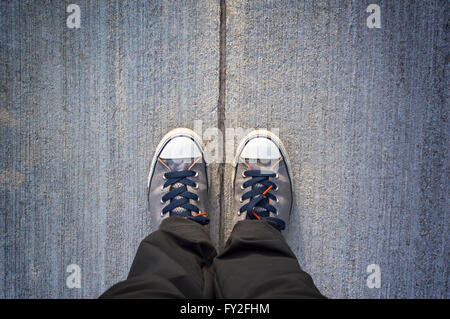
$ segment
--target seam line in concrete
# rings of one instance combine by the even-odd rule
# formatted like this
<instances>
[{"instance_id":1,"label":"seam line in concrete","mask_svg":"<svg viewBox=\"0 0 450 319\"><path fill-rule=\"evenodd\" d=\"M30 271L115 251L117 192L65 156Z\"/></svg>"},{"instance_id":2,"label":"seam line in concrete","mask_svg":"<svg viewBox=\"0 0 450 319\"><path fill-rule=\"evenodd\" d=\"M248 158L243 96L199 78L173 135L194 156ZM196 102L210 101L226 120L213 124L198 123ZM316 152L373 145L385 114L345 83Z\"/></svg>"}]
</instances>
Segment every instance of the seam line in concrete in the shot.
<instances>
[{"instance_id":1,"label":"seam line in concrete","mask_svg":"<svg viewBox=\"0 0 450 319\"><path fill-rule=\"evenodd\" d=\"M219 40L219 92L217 110L218 128L222 135L222 148L225 146L225 109L226 87L226 0L220 0L220 17ZM225 155L222 149L222 156L218 165L219 191L219 248L221 249L224 244L224 226L225 221L224 196L224 186L225 164Z\"/></svg>"}]
</instances>

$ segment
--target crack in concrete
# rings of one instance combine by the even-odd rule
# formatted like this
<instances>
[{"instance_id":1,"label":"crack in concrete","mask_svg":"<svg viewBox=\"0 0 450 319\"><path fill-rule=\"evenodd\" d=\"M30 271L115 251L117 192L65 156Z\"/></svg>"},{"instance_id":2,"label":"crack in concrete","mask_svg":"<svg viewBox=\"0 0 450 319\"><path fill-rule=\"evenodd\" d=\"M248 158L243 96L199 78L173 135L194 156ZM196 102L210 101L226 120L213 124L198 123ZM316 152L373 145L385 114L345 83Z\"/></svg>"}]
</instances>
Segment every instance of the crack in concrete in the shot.
<instances>
[{"instance_id":1,"label":"crack in concrete","mask_svg":"<svg viewBox=\"0 0 450 319\"><path fill-rule=\"evenodd\" d=\"M219 49L219 92L217 110L218 128L221 132L225 132L225 110L226 88L226 0L220 0L220 6ZM224 186L225 164L224 154L222 154L222 158L218 166L219 190L219 248L222 248L224 244L224 224L225 220L224 197ZM225 134L222 134L222 145L225 145Z\"/></svg>"}]
</instances>

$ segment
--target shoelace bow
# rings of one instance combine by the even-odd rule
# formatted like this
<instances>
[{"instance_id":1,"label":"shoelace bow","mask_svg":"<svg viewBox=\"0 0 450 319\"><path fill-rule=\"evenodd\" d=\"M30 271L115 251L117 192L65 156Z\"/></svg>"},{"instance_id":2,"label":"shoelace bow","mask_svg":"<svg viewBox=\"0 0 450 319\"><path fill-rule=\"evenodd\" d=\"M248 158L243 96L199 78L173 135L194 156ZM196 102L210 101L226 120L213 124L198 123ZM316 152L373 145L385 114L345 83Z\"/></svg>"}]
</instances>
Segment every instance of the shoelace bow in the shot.
<instances>
[{"instance_id":1,"label":"shoelace bow","mask_svg":"<svg viewBox=\"0 0 450 319\"><path fill-rule=\"evenodd\" d=\"M190 186L196 189L197 184L188 178L195 176L196 172L189 170L185 170L181 171L166 172L163 176L167 179L163 186L163 188L169 187L169 192L162 197L162 202L169 202L169 204L164 207L161 214L164 215L168 213L172 216L180 216L197 222L203 225L209 224L209 219L205 217L206 212L200 212L198 207L190 203L190 200L195 200L196 202L199 198L196 194L188 191L187 186ZM182 186L173 186L177 184Z\"/></svg>"},{"instance_id":2,"label":"shoelace bow","mask_svg":"<svg viewBox=\"0 0 450 319\"><path fill-rule=\"evenodd\" d=\"M245 188L251 187L251 189L243 195L241 199L242 201L250 199L248 203L244 204L240 209L240 213L247 212L246 217L248 219L268 220L276 224L279 229L281 230L285 229L285 222L279 218L271 217L269 213L277 214L277 210L274 206L270 204L270 200L277 201L276 196L269 191L272 190L277 190L277 185L269 179L276 177L276 173L258 170L248 170L243 173L245 177L250 177L253 178L243 183L242 187Z\"/></svg>"}]
</instances>

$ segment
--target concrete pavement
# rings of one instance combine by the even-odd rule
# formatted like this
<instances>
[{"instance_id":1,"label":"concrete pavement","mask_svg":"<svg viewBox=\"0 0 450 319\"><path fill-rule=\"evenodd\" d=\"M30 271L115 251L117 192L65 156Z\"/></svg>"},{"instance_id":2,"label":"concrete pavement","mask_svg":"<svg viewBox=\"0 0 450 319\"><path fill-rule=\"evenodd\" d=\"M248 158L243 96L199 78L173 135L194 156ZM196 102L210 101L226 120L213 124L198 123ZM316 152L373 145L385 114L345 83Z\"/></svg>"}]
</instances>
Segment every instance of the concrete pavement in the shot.
<instances>
[{"instance_id":1,"label":"concrete pavement","mask_svg":"<svg viewBox=\"0 0 450 319\"><path fill-rule=\"evenodd\" d=\"M155 145L169 129L180 126L194 127L194 120L201 121L203 133L218 126L242 134L248 128L276 129L287 148L294 172L296 203L287 238L302 267L310 273L320 290L329 297L374 298L448 298L448 86L447 1L375 1L381 8L381 29L369 29L366 24L368 1L226 1L225 41L220 42L220 1L76 1L82 11L80 29L69 29L66 24L68 1L0 1L0 245L0 298L60 297L69 298L93 298L126 276L140 240L154 228L146 217L146 180ZM231 229L230 164L210 164L212 221L210 227L213 241L220 247ZM81 289L66 287L67 265L78 264L82 272ZM367 265L378 264L381 272L381 288L367 287ZM219 84L220 67L226 67L226 75ZM222 171L224 195L218 196ZM239 137L227 143L231 149L238 144Z\"/></svg>"}]
</instances>

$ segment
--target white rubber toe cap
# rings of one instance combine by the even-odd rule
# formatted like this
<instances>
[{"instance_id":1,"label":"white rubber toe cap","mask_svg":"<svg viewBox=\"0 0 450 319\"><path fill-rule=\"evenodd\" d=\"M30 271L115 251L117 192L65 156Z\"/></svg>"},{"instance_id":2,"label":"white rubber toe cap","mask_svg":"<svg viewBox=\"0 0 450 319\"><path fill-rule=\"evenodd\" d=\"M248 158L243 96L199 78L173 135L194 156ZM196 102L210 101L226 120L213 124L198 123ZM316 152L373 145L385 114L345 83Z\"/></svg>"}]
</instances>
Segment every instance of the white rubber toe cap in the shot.
<instances>
[{"instance_id":1,"label":"white rubber toe cap","mask_svg":"<svg viewBox=\"0 0 450 319\"><path fill-rule=\"evenodd\" d=\"M267 138L263 137L257 137L250 140L244 147L240 155L241 158L254 159L277 159L281 157L280 151L276 144L271 140Z\"/></svg>"},{"instance_id":2,"label":"white rubber toe cap","mask_svg":"<svg viewBox=\"0 0 450 319\"><path fill-rule=\"evenodd\" d=\"M195 142L191 138L184 136L177 136L169 141L164 147L159 157L165 159L171 159L192 158L196 158L202 156L201 150Z\"/></svg>"}]
</instances>

